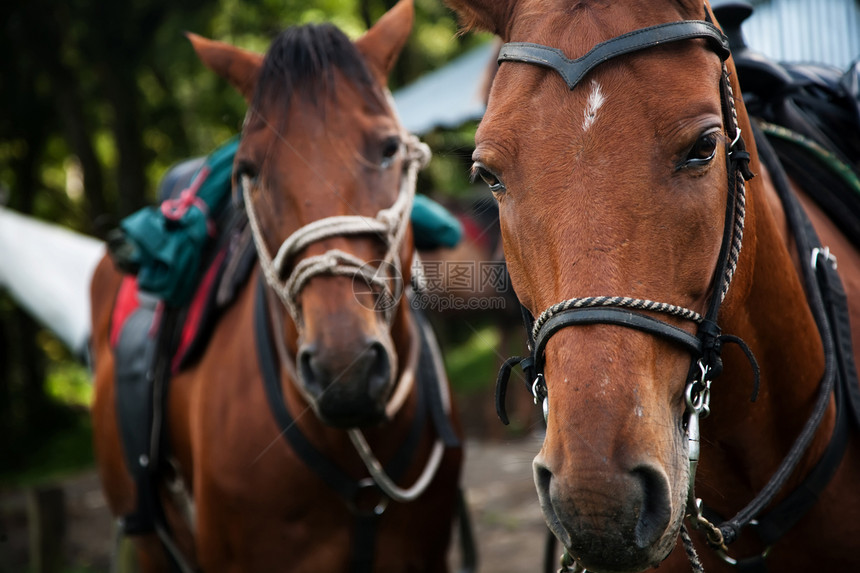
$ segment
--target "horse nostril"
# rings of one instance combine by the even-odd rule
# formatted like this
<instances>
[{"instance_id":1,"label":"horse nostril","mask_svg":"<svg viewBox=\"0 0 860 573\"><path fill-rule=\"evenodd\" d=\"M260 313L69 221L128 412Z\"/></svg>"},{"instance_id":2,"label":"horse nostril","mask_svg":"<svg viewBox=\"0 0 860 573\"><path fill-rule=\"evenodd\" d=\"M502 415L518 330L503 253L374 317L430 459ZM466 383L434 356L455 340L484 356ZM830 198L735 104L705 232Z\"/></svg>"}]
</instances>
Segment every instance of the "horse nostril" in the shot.
<instances>
[{"instance_id":1,"label":"horse nostril","mask_svg":"<svg viewBox=\"0 0 860 573\"><path fill-rule=\"evenodd\" d=\"M550 493L550 486L552 478L552 472L543 465L536 462L534 465L534 479L539 496L543 499L544 498L549 499Z\"/></svg>"},{"instance_id":2,"label":"horse nostril","mask_svg":"<svg viewBox=\"0 0 860 573\"><path fill-rule=\"evenodd\" d=\"M369 365L368 370L368 389L373 395L382 392L387 388L391 375L391 365L387 350L380 342L374 342L369 346L368 351L369 357L368 361Z\"/></svg>"},{"instance_id":3,"label":"horse nostril","mask_svg":"<svg viewBox=\"0 0 860 573\"><path fill-rule=\"evenodd\" d=\"M554 478L552 471L541 462L538 456L535 460L533 464L534 479L542 512L548 527L553 533L566 547L570 547L571 543L571 538L570 534L561 521L554 505L552 497L552 482Z\"/></svg>"},{"instance_id":4,"label":"horse nostril","mask_svg":"<svg viewBox=\"0 0 860 573\"><path fill-rule=\"evenodd\" d=\"M643 466L635 468L631 473L638 484L642 495L639 518L634 531L634 541L638 547L644 549L656 543L668 526L672 514L669 488L667 479L663 473L648 466Z\"/></svg>"},{"instance_id":5,"label":"horse nostril","mask_svg":"<svg viewBox=\"0 0 860 573\"><path fill-rule=\"evenodd\" d=\"M323 392L319 380L315 348L303 345L298 354L298 359L299 373L305 387L311 394L317 397Z\"/></svg>"}]
</instances>

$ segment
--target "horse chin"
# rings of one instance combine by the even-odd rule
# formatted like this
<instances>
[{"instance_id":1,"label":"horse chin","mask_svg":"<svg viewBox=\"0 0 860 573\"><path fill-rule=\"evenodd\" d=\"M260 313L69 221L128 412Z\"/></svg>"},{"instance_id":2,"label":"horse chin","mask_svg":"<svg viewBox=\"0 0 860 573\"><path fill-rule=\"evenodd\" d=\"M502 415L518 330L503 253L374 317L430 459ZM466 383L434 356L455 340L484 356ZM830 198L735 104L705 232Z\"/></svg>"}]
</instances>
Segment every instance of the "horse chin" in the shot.
<instances>
[{"instance_id":1,"label":"horse chin","mask_svg":"<svg viewBox=\"0 0 860 573\"><path fill-rule=\"evenodd\" d=\"M635 573L658 567L669 555L675 546L680 526L680 522L667 529L663 536L654 544L648 547L641 548L630 542L626 537L609 534L600 535L594 532L574 539L553 513L548 513L544 508L544 516L551 531L561 542L570 556L587 571L594 573Z\"/></svg>"},{"instance_id":2,"label":"horse chin","mask_svg":"<svg viewBox=\"0 0 860 573\"><path fill-rule=\"evenodd\" d=\"M325 410L315 408L316 413L321 422L331 427L342 429L348 429L372 427L380 425L387 421L387 417L384 408L374 411L370 411L358 413L354 412L347 413L339 412L328 412Z\"/></svg>"}]
</instances>

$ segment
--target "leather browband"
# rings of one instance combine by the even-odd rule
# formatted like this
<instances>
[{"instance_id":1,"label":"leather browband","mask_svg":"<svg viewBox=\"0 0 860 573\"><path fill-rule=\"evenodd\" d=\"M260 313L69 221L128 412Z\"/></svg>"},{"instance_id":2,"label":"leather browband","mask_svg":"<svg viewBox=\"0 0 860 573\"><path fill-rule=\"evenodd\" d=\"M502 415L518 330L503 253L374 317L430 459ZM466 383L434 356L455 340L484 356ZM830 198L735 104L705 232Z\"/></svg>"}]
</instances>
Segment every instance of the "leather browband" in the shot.
<instances>
[{"instance_id":1,"label":"leather browband","mask_svg":"<svg viewBox=\"0 0 860 573\"><path fill-rule=\"evenodd\" d=\"M583 56L574 60L568 59L561 50L537 44L525 42L511 42L503 45L498 56L498 64L507 61L528 63L553 69L560 74L571 90L594 68L604 62L620 55L672 42L697 38L703 38L709 41L717 55L724 61L730 56L728 39L715 25L704 21L679 21L644 28L630 32L598 44Z\"/></svg>"}]
</instances>

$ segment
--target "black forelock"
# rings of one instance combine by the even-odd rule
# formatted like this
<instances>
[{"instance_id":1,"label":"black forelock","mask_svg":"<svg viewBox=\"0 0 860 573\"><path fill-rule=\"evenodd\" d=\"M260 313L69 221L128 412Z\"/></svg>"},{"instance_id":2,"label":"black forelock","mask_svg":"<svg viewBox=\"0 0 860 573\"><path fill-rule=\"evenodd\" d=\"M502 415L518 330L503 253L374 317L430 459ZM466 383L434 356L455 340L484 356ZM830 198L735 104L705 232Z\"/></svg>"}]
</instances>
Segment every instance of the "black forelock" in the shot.
<instances>
[{"instance_id":1,"label":"black forelock","mask_svg":"<svg viewBox=\"0 0 860 573\"><path fill-rule=\"evenodd\" d=\"M333 90L335 81L334 71L338 70L346 79L363 87L368 94L372 93L375 82L361 55L351 41L334 25L326 23L292 27L285 30L273 41L264 59L253 102L258 109L276 102L286 106L293 96L300 94L312 101L318 101L325 90Z\"/></svg>"}]
</instances>

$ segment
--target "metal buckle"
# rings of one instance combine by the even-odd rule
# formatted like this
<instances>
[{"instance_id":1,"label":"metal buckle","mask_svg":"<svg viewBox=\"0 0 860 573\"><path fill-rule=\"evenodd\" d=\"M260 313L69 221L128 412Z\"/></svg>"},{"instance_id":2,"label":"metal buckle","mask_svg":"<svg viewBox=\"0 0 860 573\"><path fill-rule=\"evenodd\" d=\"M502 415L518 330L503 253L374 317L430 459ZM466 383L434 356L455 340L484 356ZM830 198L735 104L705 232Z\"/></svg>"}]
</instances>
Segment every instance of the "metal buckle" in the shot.
<instances>
[{"instance_id":1,"label":"metal buckle","mask_svg":"<svg viewBox=\"0 0 860 573\"><path fill-rule=\"evenodd\" d=\"M715 549L715 551L720 558L729 565L736 566L738 565L739 561L729 555L726 550L720 549ZM773 545L771 545L765 548L757 557L763 561L768 557ZM758 520L751 520L749 525L754 526L758 525ZM744 561L748 561L756 557L750 557L748 558L744 558Z\"/></svg>"},{"instance_id":2,"label":"metal buckle","mask_svg":"<svg viewBox=\"0 0 860 573\"><path fill-rule=\"evenodd\" d=\"M736 133L735 137L731 143L729 147L730 150L733 150L738 141L740 140L741 136L741 129L738 125L734 128L736 129ZM732 151L730 151L728 155L731 155Z\"/></svg>"},{"instance_id":3,"label":"metal buckle","mask_svg":"<svg viewBox=\"0 0 860 573\"><path fill-rule=\"evenodd\" d=\"M567 550L565 550L560 559L561 568L558 569L558 573L589 573L584 567L574 560Z\"/></svg>"},{"instance_id":4,"label":"metal buckle","mask_svg":"<svg viewBox=\"0 0 860 573\"><path fill-rule=\"evenodd\" d=\"M538 373L532 384L531 388L531 392L533 396L535 405L538 405L538 400L546 394L541 390L542 385L543 375Z\"/></svg>"},{"instance_id":5,"label":"metal buckle","mask_svg":"<svg viewBox=\"0 0 860 573\"><path fill-rule=\"evenodd\" d=\"M698 377L691 380L687 385L685 389L685 398L687 407L689 411L703 418L707 417L710 412L709 408L711 380L707 379L710 371L710 367L703 364L700 358L697 363L700 373Z\"/></svg>"},{"instance_id":6,"label":"metal buckle","mask_svg":"<svg viewBox=\"0 0 860 573\"><path fill-rule=\"evenodd\" d=\"M387 508L390 499L384 494L371 476L363 479L357 483L357 487L354 499L347 502L348 506L355 515L372 515L381 516ZM379 494L379 500L372 509L367 509L360 507L358 498L363 490L375 489Z\"/></svg>"},{"instance_id":7,"label":"metal buckle","mask_svg":"<svg viewBox=\"0 0 860 573\"><path fill-rule=\"evenodd\" d=\"M709 413L710 387L711 382L708 378L710 367L705 365L700 358L697 363L699 370L699 376L691 379L685 389L686 413L686 426L685 435L687 440L689 469L688 480L687 513L694 518L693 525L698 529L703 520L700 502L695 496L695 482L700 454L700 419L706 417Z\"/></svg>"},{"instance_id":8,"label":"metal buckle","mask_svg":"<svg viewBox=\"0 0 860 573\"><path fill-rule=\"evenodd\" d=\"M542 401L542 411L545 422L548 420L548 395L543 374L537 374L531 388L531 392L533 396L535 405L538 405L539 401Z\"/></svg>"},{"instance_id":9,"label":"metal buckle","mask_svg":"<svg viewBox=\"0 0 860 573\"><path fill-rule=\"evenodd\" d=\"M822 248L813 248L811 252L810 265L812 269L816 269L819 257L819 255L831 264L833 270L837 270L837 258L830 252L829 247L825 246Z\"/></svg>"}]
</instances>

